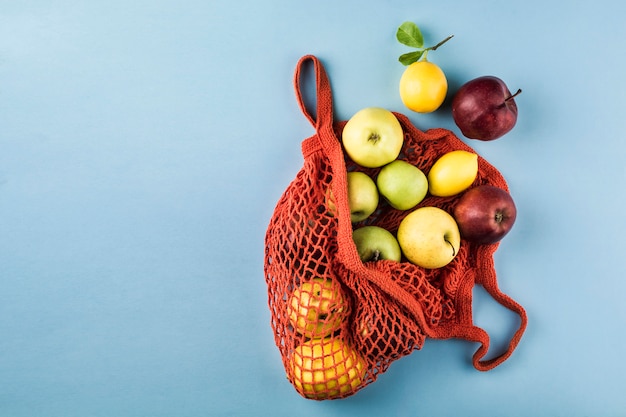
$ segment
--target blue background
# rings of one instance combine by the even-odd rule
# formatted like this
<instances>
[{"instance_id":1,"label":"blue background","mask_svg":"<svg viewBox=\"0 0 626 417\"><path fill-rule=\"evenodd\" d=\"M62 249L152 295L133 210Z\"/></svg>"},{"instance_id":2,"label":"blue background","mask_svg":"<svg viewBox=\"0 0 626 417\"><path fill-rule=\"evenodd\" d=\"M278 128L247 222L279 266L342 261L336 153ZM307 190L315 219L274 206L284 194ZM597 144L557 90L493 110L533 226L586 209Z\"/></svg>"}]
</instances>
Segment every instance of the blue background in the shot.
<instances>
[{"instance_id":1,"label":"blue background","mask_svg":"<svg viewBox=\"0 0 626 417\"><path fill-rule=\"evenodd\" d=\"M624 357L626 319L624 249L625 120L624 105L626 62L624 51L626 3L607 0L502 2L498 1L254 1L0 0L0 416L9 416L381 416L626 416L626 361ZM526 307L530 326L510 360L486 374L473 369L469 359L477 346L460 340L428 341L422 349L394 363L376 382L346 400L317 402L302 399L287 381L272 335L263 270L263 236L277 199L302 165L300 141L314 132L296 104L292 83L296 60L312 52L324 61L333 86L336 118L345 120L362 107L378 106L408 114L418 128L444 127L456 131L447 102L440 111L425 116L409 112L402 104L396 89L403 68L396 58L409 49L395 41L395 30L405 19L418 23L429 46L454 33L454 38L428 57L447 72L451 95L463 82L481 75L498 75L513 89L521 88L518 123L512 132L495 142L466 141L504 173L518 206L518 221L495 255L501 289ZM495 352L504 345L518 322L477 288L474 320L492 334Z\"/></svg>"}]
</instances>

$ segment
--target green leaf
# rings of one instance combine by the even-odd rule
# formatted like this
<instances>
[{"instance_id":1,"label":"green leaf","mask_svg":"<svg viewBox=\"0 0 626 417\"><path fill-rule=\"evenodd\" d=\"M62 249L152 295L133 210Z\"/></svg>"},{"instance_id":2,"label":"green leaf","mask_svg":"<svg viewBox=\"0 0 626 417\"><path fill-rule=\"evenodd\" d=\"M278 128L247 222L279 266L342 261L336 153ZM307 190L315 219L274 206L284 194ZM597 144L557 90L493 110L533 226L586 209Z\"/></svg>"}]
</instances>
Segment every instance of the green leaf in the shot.
<instances>
[{"instance_id":1,"label":"green leaf","mask_svg":"<svg viewBox=\"0 0 626 417\"><path fill-rule=\"evenodd\" d=\"M399 61L404 65L407 66L413 63L418 61L422 56L424 52L423 50L419 50L419 51L410 52L404 54L399 57Z\"/></svg>"},{"instance_id":2,"label":"green leaf","mask_svg":"<svg viewBox=\"0 0 626 417\"><path fill-rule=\"evenodd\" d=\"M398 41L403 44L412 47L418 48L422 48L424 43L423 37L421 31L415 23L411 22L405 22L398 28L396 36Z\"/></svg>"}]
</instances>

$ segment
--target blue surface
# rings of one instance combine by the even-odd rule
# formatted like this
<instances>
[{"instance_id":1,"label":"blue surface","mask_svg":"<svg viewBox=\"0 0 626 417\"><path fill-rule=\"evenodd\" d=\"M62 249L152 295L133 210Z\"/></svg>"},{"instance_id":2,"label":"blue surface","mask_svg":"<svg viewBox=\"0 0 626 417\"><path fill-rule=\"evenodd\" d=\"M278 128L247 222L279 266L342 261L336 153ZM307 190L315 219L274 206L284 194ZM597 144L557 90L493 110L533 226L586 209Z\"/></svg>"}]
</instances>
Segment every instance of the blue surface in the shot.
<instances>
[{"instance_id":1,"label":"blue surface","mask_svg":"<svg viewBox=\"0 0 626 417\"><path fill-rule=\"evenodd\" d=\"M556 2L436 1L292 2L165 0L138 1L0 0L0 416L178 416L505 416L626 416L626 364L624 234L626 123L623 105L626 75L624 2L583 0L568 6ZM313 131L297 106L291 81L296 61L311 52L324 61L334 88L336 119L347 119L360 108L374 105L406 113L419 128L444 127L457 131L447 108L430 115L411 114L402 104L396 89L403 68L396 58L407 49L395 41L396 26L408 19L421 26L428 45L454 33L454 39L428 56L448 73L451 92L476 75L498 75L513 89L521 88L518 125L506 137L491 143L468 142L506 176L519 208L518 222L495 256L501 288L528 309L529 327L516 353L500 367L484 374L473 369L469 359L477 346L461 341L428 341L423 349L397 362L374 383L346 401L316 402L301 399L287 382L272 335L262 266L264 232L277 199L302 165L299 142ZM517 322L477 290L475 320L492 333L496 348L502 347Z\"/></svg>"}]
</instances>

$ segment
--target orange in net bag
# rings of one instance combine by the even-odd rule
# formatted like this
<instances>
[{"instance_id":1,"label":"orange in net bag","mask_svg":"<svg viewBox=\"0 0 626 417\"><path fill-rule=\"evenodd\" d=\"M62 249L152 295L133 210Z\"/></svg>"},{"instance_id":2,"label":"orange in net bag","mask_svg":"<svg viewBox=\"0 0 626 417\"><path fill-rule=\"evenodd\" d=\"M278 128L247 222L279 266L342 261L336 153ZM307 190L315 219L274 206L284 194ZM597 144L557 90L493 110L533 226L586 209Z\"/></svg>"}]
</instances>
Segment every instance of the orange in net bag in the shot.
<instances>
[{"instance_id":1,"label":"orange in net bag","mask_svg":"<svg viewBox=\"0 0 626 417\"><path fill-rule=\"evenodd\" d=\"M378 225L395 234L402 219L413 210L396 210L382 200L376 212L360 223L351 224L347 190L347 171L362 171L375 178L380 168L367 169L354 164L346 155L339 140L345 122L334 122L331 86L323 65L315 56L306 55L297 64L294 81L298 102L304 114L315 128L315 134L301 142L304 165L277 202L265 235L264 273L267 286L272 329L288 379L301 396L317 400L344 398L372 383L396 360L421 348L427 338L440 339L457 338L480 344L471 361L475 368L482 371L490 370L508 359L517 346L526 328L527 318L525 310L498 288L493 256L500 243L481 245L462 240L458 254L448 265L437 269L424 269L403 259L399 262L388 260L361 262L352 236L353 230L364 225ZM489 349L489 335L472 321L472 288L480 284L497 302L519 315L520 323L505 351L490 359L484 359ZM474 151L447 129L433 129L423 132L412 125L406 116L394 112L404 130L404 144L398 159L408 161L426 173L440 156L453 150ZM508 191L508 186L499 171L478 155L478 174L472 187L488 183ZM314 67L316 100L315 113L304 105L302 85L303 72L309 63ZM417 207L436 206L451 214L460 196L438 197L428 195Z\"/></svg>"}]
</instances>

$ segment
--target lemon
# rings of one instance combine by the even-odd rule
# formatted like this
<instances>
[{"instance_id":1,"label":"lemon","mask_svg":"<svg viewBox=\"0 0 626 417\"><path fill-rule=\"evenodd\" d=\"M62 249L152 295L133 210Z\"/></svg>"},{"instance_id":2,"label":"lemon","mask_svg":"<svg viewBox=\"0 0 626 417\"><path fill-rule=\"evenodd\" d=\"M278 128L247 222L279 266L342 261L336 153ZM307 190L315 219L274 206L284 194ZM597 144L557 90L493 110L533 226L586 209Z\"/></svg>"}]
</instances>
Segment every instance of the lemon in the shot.
<instances>
[{"instance_id":1,"label":"lemon","mask_svg":"<svg viewBox=\"0 0 626 417\"><path fill-rule=\"evenodd\" d=\"M465 190L470 187L476 178L478 171L478 155L474 153L462 150L455 150L445 154L435 161L428 174L429 190L430 194L441 197L446 197L455 195Z\"/></svg>"},{"instance_id":2,"label":"lemon","mask_svg":"<svg viewBox=\"0 0 626 417\"><path fill-rule=\"evenodd\" d=\"M434 111L440 107L446 97L448 86L446 76L439 66L428 61L422 60L410 64L405 70L400 80L400 96L405 106L411 110L420 113L429 113Z\"/></svg>"}]
</instances>

